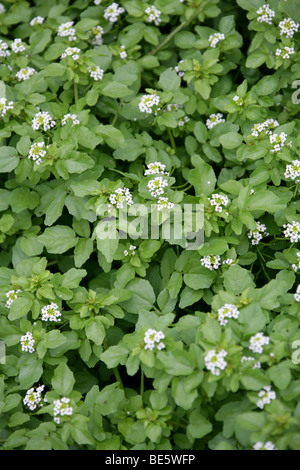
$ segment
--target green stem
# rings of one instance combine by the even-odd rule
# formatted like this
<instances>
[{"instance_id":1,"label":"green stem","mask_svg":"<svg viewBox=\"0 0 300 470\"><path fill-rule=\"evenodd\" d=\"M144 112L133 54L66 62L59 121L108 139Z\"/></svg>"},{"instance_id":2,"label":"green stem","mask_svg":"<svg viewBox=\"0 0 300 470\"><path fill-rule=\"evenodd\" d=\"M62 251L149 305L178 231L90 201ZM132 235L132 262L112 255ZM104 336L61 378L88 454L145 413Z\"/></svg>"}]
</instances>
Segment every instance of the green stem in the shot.
<instances>
[{"instance_id":1,"label":"green stem","mask_svg":"<svg viewBox=\"0 0 300 470\"><path fill-rule=\"evenodd\" d=\"M78 100L78 86L76 82L74 82L74 98L76 104Z\"/></svg>"},{"instance_id":2,"label":"green stem","mask_svg":"<svg viewBox=\"0 0 300 470\"><path fill-rule=\"evenodd\" d=\"M113 370L113 372L115 376L117 382L119 382L119 385L121 389L124 389L123 383L117 367L114 367ZM103 340L103 345L106 350L110 347L108 345L106 339Z\"/></svg>"},{"instance_id":3,"label":"green stem","mask_svg":"<svg viewBox=\"0 0 300 470\"><path fill-rule=\"evenodd\" d=\"M270 283L271 279L266 270L264 266L264 264L265 260L258 247L257 246L257 251L259 255L259 261L261 265L261 267L263 271L265 276Z\"/></svg>"},{"instance_id":4,"label":"green stem","mask_svg":"<svg viewBox=\"0 0 300 470\"><path fill-rule=\"evenodd\" d=\"M119 104L119 107L116 114L115 115L111 123L112 126L115 126L116 123L119 115L119 113L123 105L123 101L121 100Z\"/></svg>"},{"instance_id":5,"label":"green stem","mask_svg":"<svg viewBox=\"0 0 300 470\"><path fill-rule=\"evenodd\" d=\"M293 197L294 200L296 196L298 191L298 184L300 183L297 183L296 186Z\"/></svg>"},{"instance_id":6,"label":"green stem","mask_svg":"<svg viewBox=\"0 0 300 470\"><path fill-rule=\"evenodd\" d=\"M168 35L166 39L161 43L153 50L148 54L153 55L154 55L173 39L181 30L185 28L192 22L194 18L196 18L205 5L209 3L210 0L206 0L197 9L190 18L186 20Z\"/></svg>"},{"instance_id":7,"label":"green stem","mask_svg":"<svg viewBox=\"0 0 300 470\"><path fill-rule=\"evenodd\" d=\"M144 374L142 370L141 371L141 375L140 390L140 395L142 396L144 392Z\"/></svg>"},{"instance_id":8,"label":"green stem","mask_svg":"<svg viewBox=\"0 0 300 470\"><path fill-rule=\"evenodd\" d=\"M170 128L167 127L167 130L169 138L172 148L175 152L176 154L177 147L176 149L176 145L173 134Z\"/></svg>"}]
</instances>

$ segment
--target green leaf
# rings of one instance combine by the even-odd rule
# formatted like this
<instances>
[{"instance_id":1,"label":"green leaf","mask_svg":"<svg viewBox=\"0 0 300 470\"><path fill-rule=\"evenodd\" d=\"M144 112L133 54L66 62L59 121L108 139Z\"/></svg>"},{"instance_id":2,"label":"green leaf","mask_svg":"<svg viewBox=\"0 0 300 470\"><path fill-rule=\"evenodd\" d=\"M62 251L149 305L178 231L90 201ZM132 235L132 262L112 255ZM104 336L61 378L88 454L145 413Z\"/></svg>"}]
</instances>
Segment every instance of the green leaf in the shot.
<instances>
[{"instance_id":1,"label":"green leaf","mask_svg":"<svg viewBox=\"0 0 300 470\"><path fill-rule=\"evenodd\" d=\"M68 226L57 225L53 227L46 228L43 234L38 237L38 239L45 247L48 253L52 253L61 254L65 252L76 245L77 241L75 236L75 232Z\"/></svg>"},{"instance_id":2,"label":"green leaf","mask_svg":"<svg viewBox=\"0 0 300 470\"><path fill-rule=\"evenodd\" d=\"M176 91L180 86L181 80L177 73L171 68L168 68L160 75L159 82L158 81L160 87L165 91Z\"/></svg>"},{"instance_id":3,"label":"green leaf","mask_svg":"<svg viewBox=\"0 0 300 470\"><path fill-rule=\"evenodd\" d=\"M60 395L68 397L68 395L72 392L75 381L74 375L67 365L66 363L60 363L54 371L53 377L51 381L52 386L55 391Z\"/></svg>"},{"instance_id":4,"label":"green leaf","mask_svg":"<svg viewBox=\"0 0 300 470\"><path fill-rule=\"evenodd\" d=\"M14 147L1 147L0 158L0 173L6 173L10 172L16 168L19 162L19 158L17 157L17 153Z\"/></svg>"}]
</instances>

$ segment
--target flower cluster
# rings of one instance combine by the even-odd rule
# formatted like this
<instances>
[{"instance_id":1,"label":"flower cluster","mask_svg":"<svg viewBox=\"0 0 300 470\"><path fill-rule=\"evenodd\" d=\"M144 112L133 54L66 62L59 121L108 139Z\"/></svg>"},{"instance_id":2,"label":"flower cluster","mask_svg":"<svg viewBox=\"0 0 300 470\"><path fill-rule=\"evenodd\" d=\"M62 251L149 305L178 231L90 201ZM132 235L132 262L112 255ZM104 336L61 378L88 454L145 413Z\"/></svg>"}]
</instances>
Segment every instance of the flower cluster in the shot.
<instances>
[{"instance_id":1,"label":"flower cluster","mask_svg":"<svg viewBox=\"0 0 300 470\"><path fill-rule=\"evenodd\" d=\"M300 268L300 252L297 252L297 263L292 264L292 268L296 273Z\"/></svg>"},{"instance_id":2,"label":"flower cluster","mask_svg":"<svg viewBox=\"0 0 300 470\"><path fill-rule=\"evenodd\" d=\"M145 9L145 12L147 16L147 20L149 23L154 22L154 23L157 27L159 25L161 21L160 17L161 13L161 11L156 8L156 7L152 5L152 6Z\"/></svg>"},{"instance_id":3,"label":"flower cluster","mask_svg":"<svg viewBox=\"0 0 300 470\"><path fill-rule=\"evenodd\" d=\"M139 104L139 108L141 112L144 112L150 114L154 111L153 110L152 108L158 106L160 101L160 100L159 96L156 93L152 93L152 94L143 95L140 100Z\"/></svg>"},{"instance_id":4,"label":"flower cluster","mask_svg":"<svg viewBox=\"0 0 300 470\"><path fill-rule=\"evenodd\" d=\"M68 47L65 51L61 56L60 58L63 59L69 57L70 57L75 61L79 60L80 56L79 55L81 51L79 48L75 47Z\"/></svg>"},{"instance_id":5,"label":"flower cluster","mask_svg":"<svg viewBox=\"0 0 300 470\"><path fill-rule=\"evenodd\" d=\"M269 137L270 143L272 144L271 153L275 153L279 151L284 147L284 143L286 140L287 134L286 134L283 132L281 132L280 135L276 134L271 134Z\"/></svg>"},{"instance_id":6,"label":"flower cluster","mask_svg":"<svg viewBox=\"0 0 300 470\"><path fill-rule=\"evenodd\" d=\"M167 180L162 178L163 177L156 177L148 182L147 187L147 189L151 192L151 196L155 197L160 196L163 194L164 194L164 187L168 186L168 182Z\"/></svg>"},{"instance_id":7,"label":"flower cluster","mask_svg":"<svg viewBox=\"0 0 300 470\"><path fill-rule=\"evenodd\" d=\"M294 295L295 300L298 302L300 301L300 284L298 284L296 291L296 293Z\"/></svg>"},{"instance_id":8,"label":"flower cluster","mask_svg":"<svg viewBox=\"0 0 300 470\"><path fill-rule=\"evenodd\" d=\"M160 196L158 199L157 204L157 210L161 211L165 209L171 210L174 206L174 203L170 202L168 198L169 197L164 196Z\"/></svg>"},{"instance_id":9,"label":"flower cluster","mask_svg":"<svg viewBox=\"0 0 300 470\"><path fill-rule=\"evenodd\" d=\"M298 160L293 160L292 163L286 165L286 169L284 174L285 178L295 180L296 184L297 183L300 181L299 176L300 178L300 161Z\"/></svg>"},{"instance_id":10,"label":"flower cluster","mask_svg":"<svg viewBox=\"0 0 300 470\"><path fill-rule=\"evenodd\" d=\"M34 68L30 67L26 67L19 70L16 74L16 78L20 81L29 79L32 75L36 73L36 71Z\"/></svg>"},{"instance_id":11,"label":"flower cluster","mask_svg":"<svg viewBox=\"0 0 300 470\"><path fill-rule=\"evenodd\" d=\"M214 349L209 351L206 355L204 359L206 368L211 371L212 374L218 376L220 375L220 371L225 369L227 365L227 362L223 359L227 356L227 351L223 349L218 352Z\"/></svg>"},{"instance_id":12,"label":"flower cluster","mask_svg":"<svg viewBox=\"0 0 300 470\"><path fill-rule=\"evenodd\" d=\"M13 101L9 101L7 104L7 99L5 98L0 98L0 118L3 118L6 114L9 109L13 109L14 107L14 103Z\"/></svg>"},{"instance_id":13,"label":"flower cluster","mask_svg":"<svg viewBox=\"0 0 300 470\"><path fill-rule=\"evenodd\" d=\"M25 45L23 44L21 39L20 38L16 38L12 43L11 45L11 49L12 49L14 53L24 52L26 49Z\"/></svg>"},{"instance_id":14,"label":"flower cluster","mask_svg":"<svg viewBox=\"0 0 300 470\"><path fill-rule=\"evenodd\" d=\"M257 245L262 238L267 236L270 234L266 231L266 227L265 224L261 223L258 221L256 221L256 229L254 230L250 230L248 233L248 238L252 240L251 241L252 245Z\"/></svg>"},{"instance_id":15,"label":"flower cluster","mask_svg":"<svg viewBox=\"0 0 300 470\"><path fill-rule=\"evenodd\" d=\"M290 59L291 57L295 52L294 48L292 47L285 46L283 49L277 48L275 55L278 56L282 57L284 59Z\"/></svg>"},{"instance_id":16,"label":"flower cluster","mask_svg":"<svg viewBox=\"0 0 300 470\"><path fill-rule=\"evenodd\" d=\"M293 38L295 32L298 32L299 26L299 24L294 22L291 18L287 18L283 20L279 23L280 33L280 35L284 35L288 38Z\"/></svg>"},{"instance_id":17,"label":"flower cluster","mask_svg":"<svg viewBox=\"0 0 300 470\"><path fill-rule=\"evenodd\" d=\"M270 386L264 386L262 390L259 391L258 396L260 398L256 403L259 408L263 409L265 405L265 404L269 404L271 401L272 400L276 399L276 393L273 391L272 391Z\"/></svg>"},{"instance_id":18,"label":"flower cluster","mask_svg":"<svg viewBox=\"0 0 300 470\"><path fill-rule=\"evenodd\" d=\"M36 16L38 17L34 17L30 22L30 25L33 26L35 26L39 24L43 24L45 20L45 18L40 16Z\"/></svg>"},{"instance_id":19,"label":"flower cluster","mask_svg":"<svg viewBox=\"0 0 300 470\"><path fill-rule=\"evenodd\" d=\"M6 57L10 56L10 51L8 50L9 48L8 44L2 40L0 38L0 57Z\"/></svg>"},{"instance_id":20,"label":"flower cluster","mask_svg":"<svg viewBox=\"0 0 300 470\"><path fill-rule=\"evenodd\" d=\"M263 122L264 123L255 124L252 129L252 136L256 137L260 137L262 135L268 134L272 134L271 130L279 126L279 124L277 120L270 118Z\"/></svg>"},{"instance_id":21,"label":"flower cluster","mask_svg":"<svg viewBox=\"0 0 300 470\"><path fill-rule=\"evenodd\" d=\"M233 101L239 106L243 106L244 102L243 98L239 97L241 96L236 95L233 97Z\"/></svg>"},{"instance_id":22,"label":"flower cluster","mask_svg":"<svg viewBox=\"0 0 300 470\"><path fill-rule=\"evenodd\" d=\"M111 23L115 23L118 19L119 15L125 12L125 10L122 6L121 8L118 3L113 2L112 4L105 9L104 14L104 18L110 22Z\"/></svg>"},{"instance_id":23,"label":"flower cluster","mask_svg":"<svg viewBox=\"0 0 300 470\"><path fill-rule=\"evenodd\" d=\"M27 332L25 335L21 336L20 341L21 345L21 349L23 352L27 352L32 353L35 351L34 347L35 341L31 332Z\"/></svg>"},{"instance_id":24,"label":"flower cluster","mask_svg":"<svg viewBox=\"0 0 300 470\"><path fill-rule=\"evenodd\" d=\"M217 32L212 35L210 35L208 39L210 46L210 47L215 48L217 44L221 41L225 40L225 35L221 33Z\"/></svg>"},{"instance_id":25,"label":"flower cluster","mask_svg":"<svg viewBox=\"0 0 300 470\"><path fill-rule=\"evenodd\" d=\"M120 58L124 60L125 59L127 58L127 54L126 49L124 45L121 45L119 51Z\"/></svg>"},{"instance_id":26,"label":"flower cluster","mask_svg":"<svg viewBox=\"0 0 300 470\"><path fill-rule=\"evenodd\" d=\"M181 118L178 122L178 127L182 127L187 123L191 120L190 119L189 117L185 115L182 120Z\"/></svg>"},{"instance_id":27,"label":"flower cluster","mask_svg":"<svg viewBox=\"0 0 300 470\"><path fill-rule=\"evenodd\" d=\"M211 198L208 198L209 202L210 202L211 206L213 206L217 212L221 213L225 207L229 204L229 198L226 196L215 193L211 195Z\"/></svg>"},{"instance_id":28,"label":"flower cluster","mask_svg":"<svg viewBox=\"0 0 300 470\"><path fill-rule=\"evenodd\" d=\"M211 114L207 120L206 121L206 125L209 130L213 128L217 124L225 122L225 120L222 113L218 113L216 114Z\"/></svg>"},{"instance_id":29,"label":"flower cluster","mask_svg":"<svg viewBox=\"0 0 300 470\"><path fill-rule=\"evenodd\" d=\"M89 33L91 37L91 41L92 45L97 46L98 46L102 45L103 41L102 37L104 33L104 32L103 28L99 25L94 27L89 31Z\"/></svg>"},{"instance_id":30,"label":"flower cluster","mask_svg":"<svg viewBox=\"0 0 300 470\"><path fill-rule=\"evenodd\" d=\"M43 399L41 394L44 390L45 387L46 386L42 385L38 387L37 388L33 387L28 390L23 400L24 405L28 407L31 411L33 411L38 407L42 407L44 403L42 402L47 402L46 398Z\"/></svg>"},{"instance_id":31,"label":"flower cluster","mask_svg":"<svg viewBox=\"0 0 300 470\"><path fill-rule=\"evenodd\" d=\"M44 142L39 142L31 145L28 156L28 158L33 160L37 165L40 165L42 162L43 157L46 155L46 150L44 150L45 144ZM49 146L45 147L48 148L48 147Z\"/></svg>"},{"instance_id":32,"label":"flower cluster","mask_svg":"<svg viewBox=\"0 0 300 470\"><path fill-rule=\"evenodd\" d=\"M259 441L253 445L253 449L256 450L277 450L276 446L270 441L265 442Z\"/></svg>"},{"instance_id":33,"label":"flower cluster","mask_svg":"<svg viewBox=\"0 0 300 470\"><path fill-rule=\"evenodd\" d=\"M179 77L183 77L185 74L185 72L180 70L179 67L179 65L176 65L174 68L174 69L178 75ZM183 60L180 60L178 64L183 63Z\"/></svg>"},{"instance_id":34,"label":"flower cluster","mask_svg":"<svg viewBox=\"0 0 300 470\"><path fill-rule=\"evenodd\" d=\"M5 294L8 300L7 299L6 306L7 308L11 308L10 307L14 300L18 298L20 296L16 295L22 291L19 289L17 290L11 290Z\"/></svg>"},{"instance_id":35,"label":"flower cluster","mask_svg":"<svg viewBox=\"0 0 300 470\"><path fill-rule=\"evenodd\" d=\"M75 28L73 27L74 23L73 21L69 21L69 22L61 24L58 29L57 34L59 36L64 37L68 37L69 42L76 41L76 38L77 40Z\"/></svg>"},{"instance_id":36,"label":"flower cluster","mask_svg":"<svg viewBox=\"0 0 300 470\"><path fill-rule=\"evenodd\" d=\"M59 400L54 400L54 407L53 411L54 417L54 421L58 424L60 423L60 419L59 414L60 416L64 416L66 415L71 416L73 413L73 409L72 407L68 405L70 401L70 399L65 397L63 397Z\"/></svg>"},{"instance_id":37,"label":"flower cluster","mask_svg":"<svg viewBox=\"0 0 300 470\"><path fill-rule=\"evenodd\" d=\"M255 353L262 353L263 351L263 346L269 344L270 338L266 336L264 336L262 332L258 332L258 333L251 337L249 341L250 344L249 349L253 351Z\"/></svg>"},{"instance_id":38,"label":"flower cluster","mask_svg":"<svg viewBox=\"0 0 300 470\"><path fill-rule=\"evenodd\" d=\"M40 110L34 117L32 121L32 128L35 130L40 130L40 128L45 131L49 130L56 125L56 121L53 120L50 114L46 111L42 112Z\"/></svg>"},{"instance_id":39,"label":"flower cluster","mask_svg":"<svg viewBox=\"0 0 300 470\"><path fill-rule=\"evenodd\" d=\"M236 319L238 318L240 313L236 306L232 304L228 304L226 303L219 309L218 310L218 320L220 324L220 325L225 326L228 322L228 318L232 318Z\"/></svg>"},{"instance_id":40,"label":"flower cluster","mask_svg":"<svg viewBox=\"0 0 300 470\"><path fill-rule=\"evenodd\" d=\"M300 238L300 223L295 221L291 222L293 223L284 224L283 226L285 229L283 233L286 238L290 238L291 243L298 242Z\"/></svg>"},{"instance_id":41,"label":"flower cluster","mask_svg":"<svg viewBox=\"0 0 300 470\"><path fill-rule=\"evenodd\" d=\"M165 165L160 162L156 161L147 165L147 169L145 170L144 175L145 176L156 174L161 174L168 175L169 177L169 172L165 171L166 165Z\"/></svg>"},{"instance_id":42,"label":"flower cluster","mask_svg":"<svg viewBox=\"0 0 300 470\"><path fill-rule=\"evenodd\" d=\"M52 303L43 307L41 313L42 313L42 317L41 320L44 321L49 321L58 322L60 321L61 313L59 310L59 308L56 304L52 302Z\"/></svg>"},{"instance_id":43,"label":"flower cluster","mask_svg":"<svg viewBox=\"0 0 300 470\"><path fill-rule=\"evenodd\" d=\"M137 246L131 245L130 245L128 249L129 250L124 250L124 256L134 256L136 252L135 253L136 247Z\"/></svg>"},{"instance_id":44,"label":"flower cluster","mask_svg":"<svg viewBox=\"0 0 300 470\"><path fill-rule=\"evenodd\" d=\"M121 209L119 208L124 208L124 204L126 204L130 207L133 203L133 201L132 196L128 188L124 187L125 188L120 188L116 189L114 193L109 196L109 200L111 204L116 206L116 208Z\"/></svg>"},{"instance_id":45,"label":"flower cluster","mask_svg":"<svg viewBox=\"0 0 300 470\"><path fill-rule=\"evenodd\" d=\"M200 261L201 261L201 265L210 270L216 270L221 266L220 259L221 261L221 257L219 255L211 256L207 255L207 256L202 257Z\"/></svg>"},{"instance_id":46,"label":"flower cluster","mask_svg":"<svg viewBox=\"0 0 300 470\"><path fill-rule=\"evenodd\" d=\"M263 23L272 24L272 20L275 16L275 12L274 11L270 9L269 4L266 4L264 5L258 9L256 13L260 16L257 17L257 21L261 23Z\"/></svg>"},{"instance_id":47,"label":"flower cluster","mask_svg":"<svg viewBox=\"0 0 300 470\"><path fill-rule=\"evenodd\" d=\"M91 66L90 65L87 69L90 74L90 77L94 79L96 81L102 80L104 72L99 66L95 65Z\"/></svg>"},{"instance_id":48,"label":"flower cluster","mask_svg":"<svg viewBox=\"0 0 300 470\"><path fill-rule=\"evenodd\" d=\"M151 352L155 347L159 350L164 349L165 345L161 340L165 338L165 336L163 332L162 331L158 331L154 329L149 328L145 333L144 338L144 342L145 344L144 348L145 350L149 349Z\"/></svg>"},{"instance_id":49,"label":"flower cluster","mask_svg":"<svg viewBox=\"0 0 300 470\"><path fill-rule=\"evenodd\" d=\"M68 121L72 121L72 128L75 125L79 125L80 123L81 122L77 119L77 115L75 114L71 114L69 113L65 115L64 116L62 120L62 126L66 125Z\"/></svg>"}]
</instances>

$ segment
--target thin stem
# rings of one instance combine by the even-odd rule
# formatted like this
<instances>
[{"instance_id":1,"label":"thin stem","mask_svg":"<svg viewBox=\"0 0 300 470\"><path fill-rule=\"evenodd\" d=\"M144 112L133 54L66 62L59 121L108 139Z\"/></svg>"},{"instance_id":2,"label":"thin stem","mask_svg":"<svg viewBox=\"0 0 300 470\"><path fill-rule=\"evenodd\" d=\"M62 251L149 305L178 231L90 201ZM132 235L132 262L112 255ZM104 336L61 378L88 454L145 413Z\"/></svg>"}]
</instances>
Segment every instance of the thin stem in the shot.
<instances>
[{"instance_id":1,"label":"thin stem","mask_svg":"<svg viewBox=\"0 0 300 470\"><path fill-rule=\"evenodd\" d=\"M120 389L124 389L123 383L117 367L114 367L113 370L113 372L118 383L119 382ZM106 350L110 347L108 345L106 339L103 340L103 345Z\"/></svg>"},{"instance_id":2,"label":"thin stem","mask_svg":"<svg viewBox=\"0 0 300 470\"><path fill-rule=\"evenodd\" d=\"M76 82L74 82L74 98L76 104L78 100L78 86Z\"/></svg>"},{"instance_id":3,"label":"thin stem","mask_svg":"<svg viewBox=\"0 0 300 470\"><path fill-rule=\"evenodd\" d=\"M154 55L173 39L173 37L177 34L183 29L187 27L199 13L203 8L209 1L210 0L207 0L203 2L201 6L199 6L192 16L188 19L186 20L168 35L166 39L161 43L153 50L148 54L153 55Z\"/></svg>"},{"instance_id":4,"label":"thin stem","mask_svg":"<svg viewBox=\"0 0 300 470\"><path fill-rule=\"evenodd\" d=\"M177 147L176 149L176 145L173 134L170 128L167 127L167 130L169 138L172 148L175 152L176 154Z\"/></svg>"},{"instance_id":5,"label":"thin stem","mask_svg":"<svg viewBox=\"0 0 300 470\"><path fill-rule=\"evenodd\" d=\"M142 396L144 392L144 374L142 370L141 371L141 375L140 390L140 395Z\"/></svg>"},{"instance_id":6,"label":"thin stem","mask_svg":"<svg viewBox=\"0 0 300 470\"><path fill-rule=\"evenodd\" d=\"M265 276L270 283L271 279L266 270L264 266L264 264L265 260L258 247L257 246L257 251L259 255L259 261L261 265L261 267L263 271Z\"/></svg>"}]
</instances>

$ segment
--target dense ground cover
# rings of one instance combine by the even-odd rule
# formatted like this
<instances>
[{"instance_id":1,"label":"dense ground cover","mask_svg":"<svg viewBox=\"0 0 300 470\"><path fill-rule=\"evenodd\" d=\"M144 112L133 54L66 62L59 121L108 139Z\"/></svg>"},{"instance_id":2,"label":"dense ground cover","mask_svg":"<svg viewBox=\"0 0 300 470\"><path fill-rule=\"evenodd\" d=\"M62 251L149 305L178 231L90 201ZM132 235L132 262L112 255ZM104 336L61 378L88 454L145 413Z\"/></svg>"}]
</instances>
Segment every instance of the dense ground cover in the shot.
<instances>
[{"instance_id":1,"label":"dense ground cover","mask_svg":"<svg viewBox=\"0 0 300 470\"><path fill-rule=\"evenodd\" d=\"M28 1L11 0L0 3L0 341L0 443L2 449L173 449L300 449L299 293L297 276L300 266L299 144L300 66L298 46L300 15L296 0L271 0L267 5L261 0L180 0L130 1L84 0ZM204 244L187 250L187 241L174 236L138 236L140 215L135 209L156 207L156 227L170 220L175 227L174 213L187 204L194 209L202 207ZM120 217L120 209L131 211L129 228L113 225ZM103 226L110 232L105 239Z\"/></svg>"}]
</instances>

